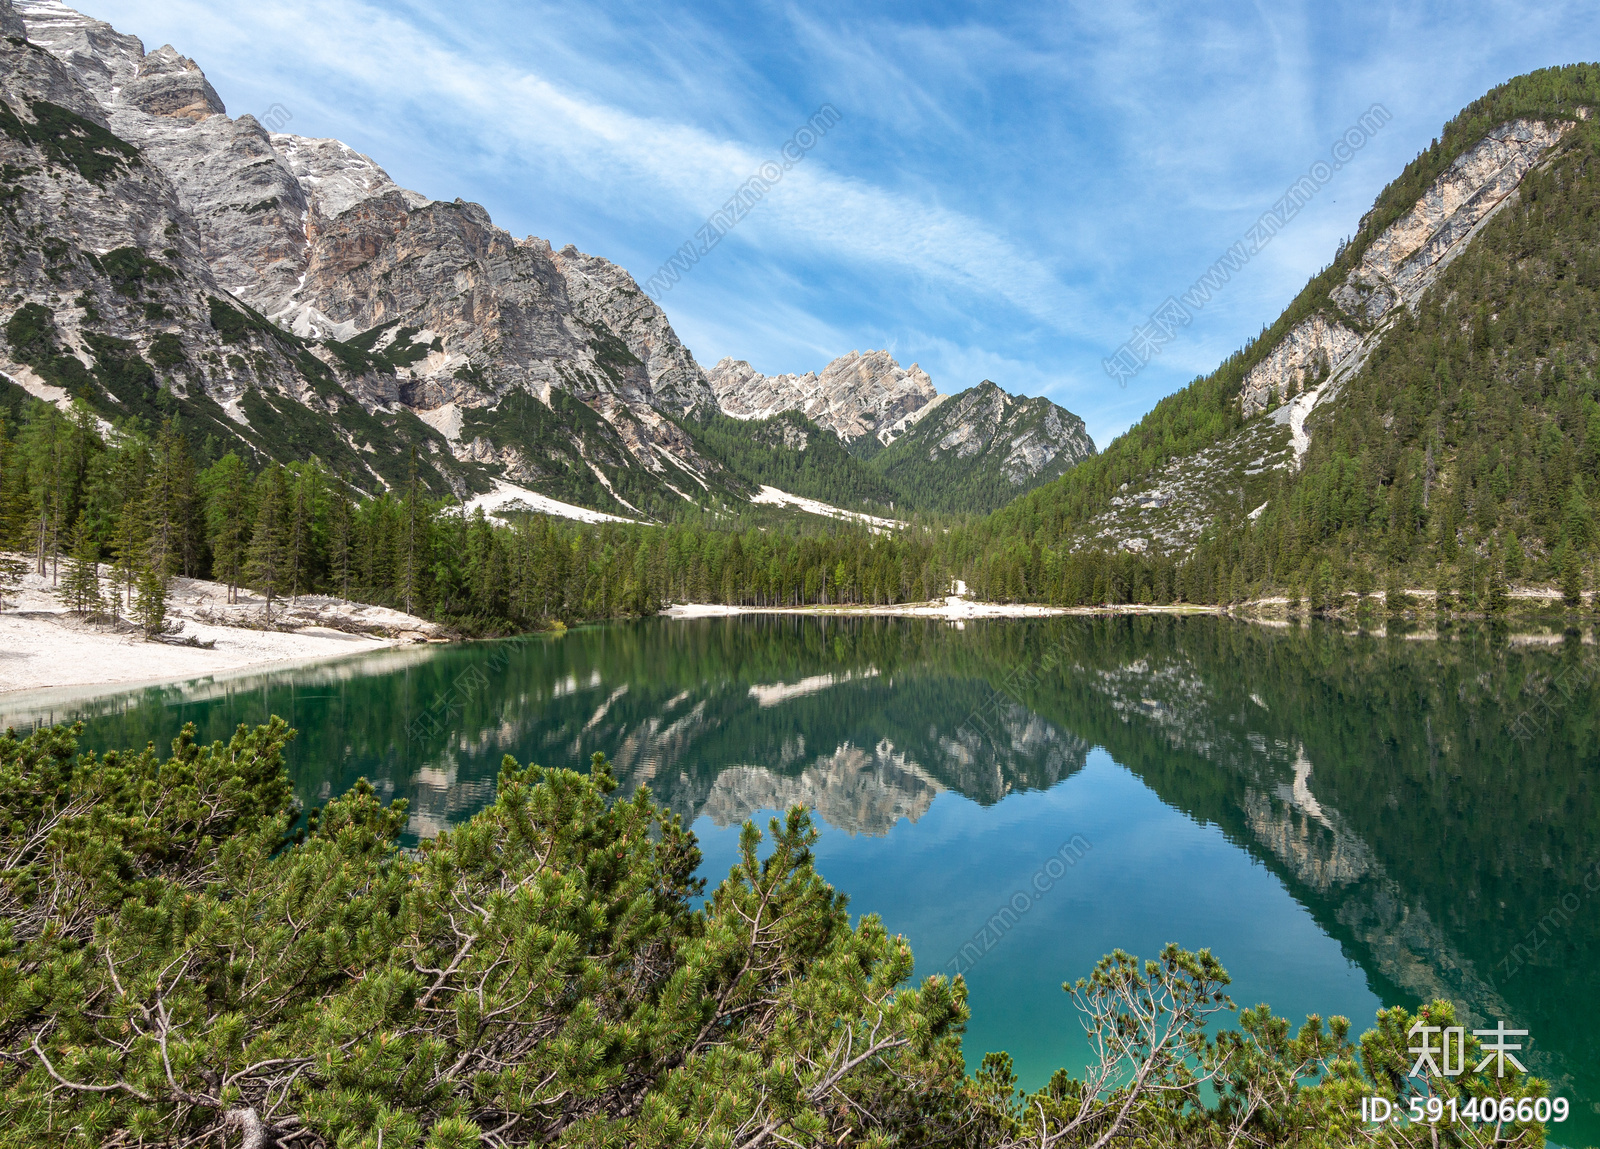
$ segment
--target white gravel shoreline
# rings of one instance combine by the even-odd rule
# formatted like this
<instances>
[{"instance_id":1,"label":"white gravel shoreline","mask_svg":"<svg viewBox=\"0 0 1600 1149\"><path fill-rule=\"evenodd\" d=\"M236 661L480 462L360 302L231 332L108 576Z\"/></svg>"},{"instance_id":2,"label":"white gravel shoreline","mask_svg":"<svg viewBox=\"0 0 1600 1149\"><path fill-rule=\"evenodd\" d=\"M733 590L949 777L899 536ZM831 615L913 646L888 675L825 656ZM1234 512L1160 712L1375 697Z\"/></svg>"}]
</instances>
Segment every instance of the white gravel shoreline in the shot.
<instances>
[{"instance_id":1,"label":"white gravel shoreline","mask_svg":"<svg viewBox=\"0 0 1600 1149\"><path fill-rule=\"evenodd\" d=\"M0 616L0 696L70 687L136 685L185 680L214 674L341 657L413 643L443 639L443 630L434 623L397 611L319 595L274 601L273 622L291 629L259 629L265 606L264 597L241 590L238 604L226 603L226 586L205 580L173 578L170 593L171 617L184 623L178 638L193 636L211 648L145 641L140 635L87 621L67 612L53 595L50 575L35 575L30 564L20 595L8 599Z\"/></svg>"},{"instance_id":2,"label":"white gravel shoreline","mask_svg":"<svg viewBox=\"0 0 1600 1149\"><path fill-rule=\"evenodd\" d=\"M692 603L671 605L660 612L665 618L688 619L766 614L817 616L859 616L933 618L956 622L988 618L1009 619L1112 614L1224 614L1223 608L1195 604L1098 606L1090 607L1053 607L1034 604L1014 604L981 602L953 595L942 600L888 605L811 605L795 607L758 607Z\"/></svg>"}]
</instances>

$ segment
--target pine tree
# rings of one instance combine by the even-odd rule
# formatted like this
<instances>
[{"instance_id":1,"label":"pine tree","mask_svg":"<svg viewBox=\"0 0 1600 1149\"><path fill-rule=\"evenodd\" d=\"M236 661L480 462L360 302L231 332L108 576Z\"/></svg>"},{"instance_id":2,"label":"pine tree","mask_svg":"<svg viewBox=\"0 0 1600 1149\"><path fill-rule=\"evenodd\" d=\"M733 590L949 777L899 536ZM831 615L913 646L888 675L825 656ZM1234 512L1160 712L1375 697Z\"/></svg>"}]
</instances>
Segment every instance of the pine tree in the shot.
<instances>
[{"instance_id":1,"label":"pine tree","mask_svg":"<svg viewBox=\"0 0 1600 1149\"><path fill-rule=\"evenodd\" d=\"M137 502L130 496L125 500L116 527L117 562L114 571L114 580L120 580L122 587L121 593L124 609L131 609L135 584L142 562L140 555L145 541L141 532L142 520ZM116 593L114 582L113 591L114 598Z\"/></svg>"},{"instance_id":2,"label":"pine tree","mask_svg":"<svg viewBox=\"0 0 1600 1149\"><path fill-rule=\"evenodd\" d=\"M172 421L168 419L163 424L157 443L153 468L145 490L144 508L147 542L146 563L164 577L174 573L182 559L181 469L178 460L180 442Z\"/></svg>"},{"instance_id":3,"label":"pine tree","mask_svg":"<svg viewBox=\"0 0 1600 1149\"><path fill-rule=\"evenodd\" d=\"M1312 610L1320 612L1333 607L1335 590L1333 569L1330 561L1325 559L1316 566L1311 584L1310 605Z\"/></svg>"},{"instance_id":4,"label":"pine tree","mask_svg":"<svg viewBox=\"0 0 1600 1149\"><path fill-rule=\"evenodd\" d=\"M227 602L237 602L237 587L243 576L251 518L251 494L249 478L244 464L235 453L230 452L206 471L204 485L208 491L207 508L214 576L227 583Z\"/></svg>"},{"instance_id":5,"label":"pine tree","mask_svg":"<svg viewBox=\"0 0 1600 1149\"><path fill-rule=\"evenodd\" d=\"M286 554L287 568L286 579L290 596L296 596L310 589L315 563L315 514L319 493L319 471L314 462L301 469L293 484L286 530Z\"/></svg>"},{"instance_id":6,"label":"pine tree","mask_svg":"<svg viewBox=\"0 0 1600 1149\"><path fill-rule=\"evenodd\" d=\"M1522 577L1524 570L1525 552L1515 531L1510 533L1505 555L1504 569L1506 577L1513 581Z\"/></svg>"},{"instance_id":7,"label":"pine tree","mask_svg":"<svg viewBox=\"0 0 1600 1149\"><path fill-rule=\"evenodd\" d=\"M53 408L40 404L29 408L24 428L23 447L27 460L27 483L32 496L33 509L32 518L36 573L42 577L46 572L47 562L56 554L60 528L62 473L63 461L61 419Z\"/></svg>"},{"instance_id":8,"label":"pine tree","mask_svg":"<svg viewBox=\"0 0 1600 1149\"><path fill-rule=\"evenodd\" d=\"M135 608L135 619L145 632L147 637L154 637L168 632L167 614L168 608L168 577L158 568L147 562L141 567L138 578Z\"/></svg>"},{"instance_id":9,"label":"pine tree","mask_svg":"<svg viewBox=\"0 0 1600 1149\"><path fill-rule=\"evenodd\" d=\"M273 598L281 588L284 576L290 498L284 468L270 466L257 482L257 513L250 545L247 572L252 583L266 595L266 622L270 624Z\"/></svg>"},{"instance_id":10,"label":"pine tree","mask_svg":"<svg viewBox=\"0 0 1600 1149\"><path fill-rule=\"evenodd\" d=\"M1508 587L1502 575L1498 573L1491 576L1488 589L1487 604L1487 610L1492 614L1503 614L1509 607L1510 601Z\"/></svg>"},{"instance_id":11,"label":"pine tree","mask_svg":"<svg viewBox=\"0 0 1600 1149\"><path fill-rule=\"evenodd\" d=\"M1583 588L1583 568L1582 555L1577 546L1564 541L1558 551L1556 558L1556 566L1559 576L1564 601L1567 606L1574 607L1581 605Z\"/></svg>"},{"instance_id":12,"label":"pine tree","mask_svg":"<svg viewBox=\"0 0 1600 1149\"><path fill-rule=\"evenodd\" d=\"M1409 608L1411 604L1410 597L1405 591L1399 572L1391 570L1385 584L1385 607L1388 612L1398 614Z\"/></svg>"},{"instance_id":13,"label":"pine tree","mask_svg":"<svg viewBox=\"0 0 1600 1149\"><path fill-rule=\"evenodd\" d=\"M102 598L98 567L100 549L84 513L80 512L73 530L73 548L70 554L66 578L61 583L56 592L58 598L72 611L80 615L86 615L102 608Z\"/></svg>"},{"instance_id":14,"label":"pine tree","mask_svg":"<svg viewBox=\"0 0 1600 1149\"><path fill-rule=\"evenodd\" d=\"M413 446L411 451L400 553L399 591L406 613L415 613L416 602L419 597L425 513L421 505L416 450Z\"/></svg>"},{"instance_id":15,"label":"pine tree","mask_svg":"<svg viewBox=\"0 0 1600 1149\"><path fill-rule=\"evenodd\" d=\"M336 485L329 523L329 552L330 576L341 598L349 598L351 574L355 541L353 536L354 516L343 476Z\"/></svg>"},{"instance_id":16,"label":"pine tree","mask_svg":"<svg viewBox=\"0 0 1600 1149\"><path fill-rule=\"evenodd\" d=\"M1454 611L1456 603L1447 572L1442 567L1436 572L1435 583L1435 608L1438 613Z\"/></svg>"}]
</instances>

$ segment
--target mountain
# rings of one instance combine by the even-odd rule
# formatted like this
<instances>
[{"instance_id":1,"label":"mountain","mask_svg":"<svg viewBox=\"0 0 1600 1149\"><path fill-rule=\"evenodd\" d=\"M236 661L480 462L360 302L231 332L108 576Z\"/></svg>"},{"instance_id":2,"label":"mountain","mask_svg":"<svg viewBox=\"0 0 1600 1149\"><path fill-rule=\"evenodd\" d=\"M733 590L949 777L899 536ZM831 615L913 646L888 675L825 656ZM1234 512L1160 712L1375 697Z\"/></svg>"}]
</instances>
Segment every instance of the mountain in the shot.
<instances>
[{"instance_id":1,"label":"mountain","mask_svg":"<svg viewBox=\"0 0 1600 1149\"><path fill-rule=\"evenodd\" d=\"M1466 107L1379 197L1353 237L1266 331L1214 371L1164 401L1100 455L1000 512L993 526L1001 538L1043 539L1065 551L1093 548L1206 556L1196 569L1229 573L1244 587L1280 587L1378 576L1436 581L1476 602L1493 580L1556 580L1581 590L1595 554L1594 493L1600 489L1600 254L1592 223L1600 207L1600 134L1591 110L1600 105L1600 67L1576 64L1517 77Z\"/></svg>"},{"instance_id":2,"label":"mountain","mask_svg":"<svg viewBox=\"0 0 1600 1149\"><path fill-rule=\"evenodd\" d=\"M699 449L752 487L772 486L786 493L845 508L904 509L906 500L900 488L857 458L832 430L824 430L798 411L789 410L758 419L741 420L719 413L683 423Z\"/></svg>"},{"instance_id":3,"label":"mountain","mask_svg":"<svg viewBox=\"0 0 1600 1149\"><path fill-rule=\"evenodd\" d=\"M1096 453L1082 419L1047 399L1012 396L988 380L953 397L942 396L915 413L900 436L870 459L869 467L895 486L908 506L949 511L991 511L1015 497L1057 477Z\"/></svg>"},{"instance_id":4,"label":"mountain","mask_svg":"<svg viewBox=\"0 0 1600 1149\"><path fill-rule=\"evenodd\" d=\"M1081 419L1047 399L1011 396L989 380L955 396L938 395L876 436L845 439L794 409L744 420L722 415L683 422L701 450L746 482L837 505L897 511L989 512L1064 472L1095 452Z\"/></svg>"},{"instance_id":5,"label":"mountain","mask_svg":"<svg viewBox=\"0 0 1600 1149\"><path fill-rule=\"evenodd\" d=\"M722 412L739 419L762 419L794 409L857 450L868 453L891 440L903 430L908 421L937 397L937 391L928 375L915 364L903 369L886 350L863 353L853 351L830 362L818 373L767 376L755 371L748 362L724 357L708 374L709 383Z\"/></svg>"},{"instance_id":6,"label":"mountain","mask_svg":"<svg viewBox=\"0 0 1600 1149\"><path fill-rule=\"evenodd\" d=\"M37 397L83 394L106 418L181 414L191 432L265 460L318 456L377 490L402 480L413 448L435 490L482 490L498 475L555 496L636 514L738 483L695 448L673 419L717 408L708 381L665 317L623 270L602 259L502 231L475 203L436 201L399 187L372 160L339 143L271 132L249 115L231 119L199 67L167 46L147 54L139 40L48 0L0 1L8 284L10 337L0 369Z\"/></svg>"},{"instance_id":7,"label":"mountain","mask_svg":"<svg viewBox=\"0 0 1600 1149\"><path fill-rule=\"evenodd\" d=\"M763 376L745 362L724 358L707 375L723 413L746 424L709 428L715 443L706 450L744 479L830 502L868 502L896 509L987 512L1058 476L1095 452L1081 418L1045 398L1013 397L988 380L953 397L938 393L931 379L916 365L903 369L886 351L852 352L829 363L819 374ZM775 442L804 453L815 442L818 430L844 444L848 454L818 449L802 460L772 453Z\"/></svg>"},{"instance_id":8,"label":"mountain","mask_svg":"<svg viewBox=\"0 0 1600 1149\"><path fill-rule=\"evenodd\" d=\"M233 449L256 466L315 457L371 494L417 481L437 495L471 496L506 481L557 500L633 518L665 518L685 502L747 501L765 484L824 502L985 511L1080 459L1081 421L1042 399L1017 404L990 384L981 401L964 392L910 448L867 466L939 402L932 380L915 364L903 369L887 351L849 352L814 374L766 376L731 358L706 373L627 272L604 259L502 231L476 203L437 201L397 185L377 163L340 142L272 131L248 114L233 119L198 65L167 45L147 54L140 40L50 0L0 0L0 199L4 248L0 404L14 423L26 394L59 403L81 398L105 423L137 418L153 429L175 416L205 463Z\"/></svg>"}]
</instances>

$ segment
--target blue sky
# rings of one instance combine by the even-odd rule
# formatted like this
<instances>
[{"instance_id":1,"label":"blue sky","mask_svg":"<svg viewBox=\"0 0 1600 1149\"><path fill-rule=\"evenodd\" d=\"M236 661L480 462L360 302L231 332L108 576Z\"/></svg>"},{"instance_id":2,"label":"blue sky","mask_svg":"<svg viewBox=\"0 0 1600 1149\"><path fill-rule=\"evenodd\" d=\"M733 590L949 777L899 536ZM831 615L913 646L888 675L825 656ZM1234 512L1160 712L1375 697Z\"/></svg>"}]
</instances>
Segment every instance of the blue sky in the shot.
<instances>
[{"instance_id":1,"label":"blue sky","mask_svg":"<svg viewBox=\"0 0 1600 1149\"><path fill-rule=\"evenodd\" d=\"M610 258L644 281L824 103L843 118L662 302L680 336L706 366L729 354L769 373L812 370L847 350L886 347L952 393L988 377L1014 393L1045 394L1083 416L1101 446L1168 394L1211 367L1272 319L1331 254L1381 189L1460 107L1506 77L1551 64L1600 59L1600 26L1591 3L1278 3L884 4L873 0L570 3L260 0L248 5L185 0L100 0L81 7L155 47L168 42L198 61L235 116L281 105L293 115L284 131L339 138L373 157L401 183L436 198L479 201L505 229ZM1187 287L1375 102L1394 117L1126 389L1111 383L1100 364L1161 301Z\"/></svg>"}]
</instances>

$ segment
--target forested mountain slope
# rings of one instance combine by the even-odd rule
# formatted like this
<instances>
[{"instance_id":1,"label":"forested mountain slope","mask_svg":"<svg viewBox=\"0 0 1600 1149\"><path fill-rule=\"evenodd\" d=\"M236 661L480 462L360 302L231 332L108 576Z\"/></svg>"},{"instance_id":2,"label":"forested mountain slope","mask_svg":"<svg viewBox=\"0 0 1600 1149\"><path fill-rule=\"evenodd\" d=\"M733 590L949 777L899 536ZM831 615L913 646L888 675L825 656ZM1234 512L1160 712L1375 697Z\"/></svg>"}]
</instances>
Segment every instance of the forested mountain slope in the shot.
<instances>
[{"instance_id":1,"label":"forested mountain slope","mask_svg":"<svg viewBox=\"0 0 1600 1149\"><path fill-rule=\"evenodd\" d=\"M1600 107L1600 67L1575 64L1518 77L1471 104L1382 193L1355 236L1267 330L1214 371L1169 398L1099 456L1000 512L988 527L992 546L1025 541L1070 550L1092 547L1204 556L1252 586L1303 585L1323 563L1357 578L1392 571L1481 589L1490 578L1584 579L1594 544L1592 497L1600 464L1600 234L1595 107Z\"/></svg>"},{"instance_id":2,"label":"forested mountain slope","mask_svg":"<svg viewBox=\"0 0 1600 1149\"><path fill-rule=\"evenodd\" d=\"M920 411L904 433L870 459L871 469L896 486L906 506L943 511L989 511L1058 476L1095 453L1094 445L1079 417L1043 397L1014 397L986 379L978 385Z\"/></svg>"},{"instance_id":3,"label":"forested mountain slope","mask_svg":"<svg viewBox=\"0 0 1600 1149\"><path fill-rule=\"evenodd\" d=\"M891 421L886 413L876 434L860 429L860 412L853 416L859 433L851 434L821 391L807 401L774 414L738 399L751 393L718 393L725 406L748 414L700 416L682 422L703 452L749 483L775 486L791 493L845 506L904 512L987 513L1062 473L1095 452L1081 419L1048 399L1013 396L987 380L954 396L940 395ZM795 401L794 393L784 392L771 405ZM815 422L803 412L821 409Z\"/></svg>"}]
</instances>

